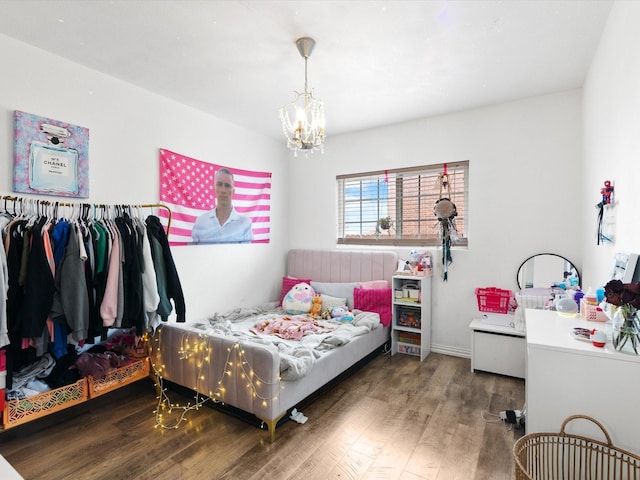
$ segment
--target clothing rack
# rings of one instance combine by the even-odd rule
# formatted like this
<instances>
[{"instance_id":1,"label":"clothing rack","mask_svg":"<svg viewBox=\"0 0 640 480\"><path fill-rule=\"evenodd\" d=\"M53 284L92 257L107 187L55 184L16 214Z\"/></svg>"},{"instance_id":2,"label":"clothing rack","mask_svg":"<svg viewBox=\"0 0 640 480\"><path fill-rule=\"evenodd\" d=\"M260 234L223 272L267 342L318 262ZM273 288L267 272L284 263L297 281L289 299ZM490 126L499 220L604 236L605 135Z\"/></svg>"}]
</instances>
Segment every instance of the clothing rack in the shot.
<instances>
[{"instance_id":1,"label":"clothing rack","mask_svg":"<svg viewBox=\"0 0 640 480\"><path fill-rule=\"evenodd\" d=\"M8 213L7 202L9 201L13 202L12 212L16 215L16 203L19 202L22 210L23 203L35 203L36 207L42 206L45 207L52 207L57 210L58 207L68 207L74 209L79 208L81 212L91 207L94 211L99 210L112 209L117 210L121 209L125 210L135 208L162 208L167 210L167 224L166 229L167 235L170 230L172 216L172 212L169 206L161 203L141 204L93 204L78 202L74 203L54 201L38 199L31 197L27 198L9 195L1 195L0 200L5 203L0 209Z\"/></svg>"}]
</instances>

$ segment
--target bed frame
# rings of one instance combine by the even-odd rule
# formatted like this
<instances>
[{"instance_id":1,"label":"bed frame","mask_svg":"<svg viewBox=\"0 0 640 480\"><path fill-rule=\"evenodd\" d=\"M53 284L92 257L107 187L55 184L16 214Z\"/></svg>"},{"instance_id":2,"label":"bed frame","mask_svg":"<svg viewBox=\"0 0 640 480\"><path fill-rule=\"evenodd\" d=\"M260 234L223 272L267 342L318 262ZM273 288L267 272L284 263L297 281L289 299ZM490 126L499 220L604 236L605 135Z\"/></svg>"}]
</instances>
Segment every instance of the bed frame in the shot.
<instances>
[{"instance_id":1,"label":"bed frame","mask_svg":"<svg viewBox=\"0 0 640 480\"><path fill-rule=\"evenodd\" d=\"M279 378L279 355L274 346L240 343L236 339L219 335L204 334L203 330L191 325L170 323L159 328L152 342L151 360L156 365L162 365L161 376L166 380L198 392L220 402L254 415L265 423L269 431L270 441L274 441L277 423L292 408L374 352L378 351L389 339L389 327L378 328L368 334L357 337L348 344L328 352L320 358L305 377L294 381L284 381ZM353 282L385 279L390 281L399 264L395 252L380 251L314 250L297 249L287 252L287 275L300 278L309 278L321 282ZM204 359L205 351L209 360Z\"/></svg>"}]
</instances>

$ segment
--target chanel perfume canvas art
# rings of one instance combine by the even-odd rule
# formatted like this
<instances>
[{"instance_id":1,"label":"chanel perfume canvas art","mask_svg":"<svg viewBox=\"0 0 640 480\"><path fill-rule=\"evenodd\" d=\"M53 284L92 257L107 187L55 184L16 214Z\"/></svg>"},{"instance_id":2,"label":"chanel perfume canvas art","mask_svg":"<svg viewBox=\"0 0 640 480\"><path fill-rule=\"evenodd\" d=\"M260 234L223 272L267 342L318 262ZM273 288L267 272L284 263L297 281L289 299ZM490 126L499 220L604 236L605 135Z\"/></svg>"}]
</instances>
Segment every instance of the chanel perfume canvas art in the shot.
<instances>
[{"instance_id":1,"label":"chanel perfume canvas art","mask_svg":"<svg viewBox=\"0 0 640 480\"><path fill-rule=\"evenodd\" d=\"M89 141L89 130L86 128L15 110L14 155L14 192L85 198L89 198L88 147Z\"/></svg>"}]
</instances>

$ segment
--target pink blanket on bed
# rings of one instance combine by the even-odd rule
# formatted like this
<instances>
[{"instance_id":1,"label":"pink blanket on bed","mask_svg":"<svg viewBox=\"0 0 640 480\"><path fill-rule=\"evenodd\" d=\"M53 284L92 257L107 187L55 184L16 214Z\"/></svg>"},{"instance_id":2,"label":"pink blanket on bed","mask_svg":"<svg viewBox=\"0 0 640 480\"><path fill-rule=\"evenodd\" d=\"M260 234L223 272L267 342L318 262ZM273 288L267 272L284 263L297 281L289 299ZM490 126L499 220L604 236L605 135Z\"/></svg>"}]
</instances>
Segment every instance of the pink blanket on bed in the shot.
<instances>
[{"instance_id":1,"label":"pink blanket on bed","mask_svg":"<svg viewBox=\"0 0 640 480\"><path fill-rule=\"evenodd\" d=\"M301 315L292 316L274 317L261 320L250 330L257 334L271 334L287 340L301 340L305 335L331 332L336 327L328 327L319 324L312 319Z\"/></svg>"}]
</instances>

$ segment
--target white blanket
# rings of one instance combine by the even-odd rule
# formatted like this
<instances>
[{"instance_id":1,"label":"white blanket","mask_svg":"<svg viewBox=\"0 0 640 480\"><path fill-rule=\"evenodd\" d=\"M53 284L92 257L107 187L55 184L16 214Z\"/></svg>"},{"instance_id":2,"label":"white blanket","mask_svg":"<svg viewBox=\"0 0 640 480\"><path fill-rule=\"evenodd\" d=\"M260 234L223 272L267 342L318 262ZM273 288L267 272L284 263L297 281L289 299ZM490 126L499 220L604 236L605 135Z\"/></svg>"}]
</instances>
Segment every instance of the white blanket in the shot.
<instances>
[{"instance_id":1,"label":"white blanket","mask_svg":"<svg viewBox=\"0 0 640 480\"><path fill-rule=\"evenodd\" d=\"M236 337L241 340L271 345L278 349L280 356L280 372L282 380L294 380L305 376L321 355L333 349L348 344L353 337L365 334L376 328L381 328L378 314L356 310L352 311L354 318L352 322L340 322L332 320L315 320L318 324L326 327L328 331L321 333L306 334L301 340L286 340L278 336L255 333L255 327L257 323L265 320L282 317L286 315L283 309L276 303L269 303L250 308L238 308L225 313L217 314L208 319L208 324L200 325L205 331Z\"/></svg>"}]
</instances>

